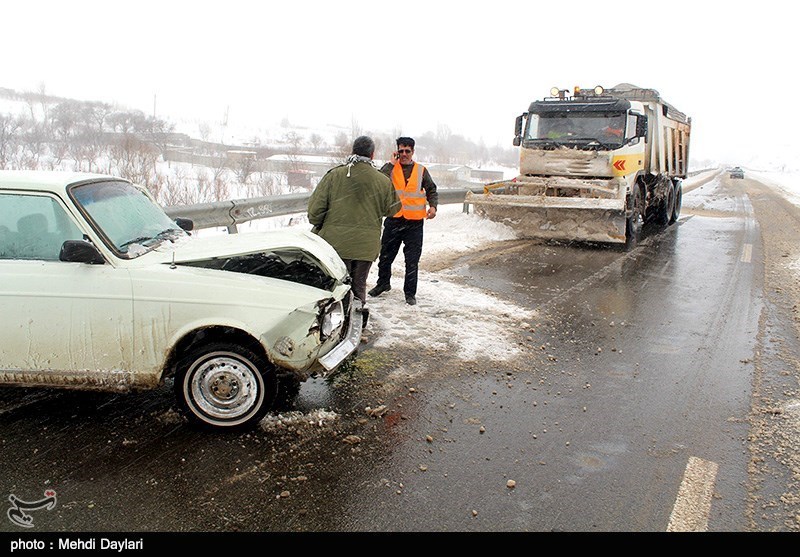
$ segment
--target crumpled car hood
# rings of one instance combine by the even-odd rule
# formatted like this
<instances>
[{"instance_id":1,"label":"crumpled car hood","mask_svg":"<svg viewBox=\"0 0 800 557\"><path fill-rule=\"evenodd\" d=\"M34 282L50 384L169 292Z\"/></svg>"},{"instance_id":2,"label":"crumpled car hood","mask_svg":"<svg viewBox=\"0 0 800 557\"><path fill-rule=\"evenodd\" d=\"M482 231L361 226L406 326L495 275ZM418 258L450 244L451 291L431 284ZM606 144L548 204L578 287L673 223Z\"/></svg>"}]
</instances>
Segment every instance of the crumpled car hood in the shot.
<instances>
[{"instance_id":1,"label":"crumpled car hood","mask_svg":"<svg viewBox=\"0 0 800 557\"><path fill-rule=\"evenodd\" d=\"M222 258L274 250L295 249L299 248L310 253L336 280L342 280L347 274L346 267L334 249L320 237L308 231L296 230L279 230L275 231L198 237L194 236L180 239L174 242L167 241L151 252L144 255L141 259L157 258L160 262L181 264L213 258Z\"/></svg>"}]
</instances>

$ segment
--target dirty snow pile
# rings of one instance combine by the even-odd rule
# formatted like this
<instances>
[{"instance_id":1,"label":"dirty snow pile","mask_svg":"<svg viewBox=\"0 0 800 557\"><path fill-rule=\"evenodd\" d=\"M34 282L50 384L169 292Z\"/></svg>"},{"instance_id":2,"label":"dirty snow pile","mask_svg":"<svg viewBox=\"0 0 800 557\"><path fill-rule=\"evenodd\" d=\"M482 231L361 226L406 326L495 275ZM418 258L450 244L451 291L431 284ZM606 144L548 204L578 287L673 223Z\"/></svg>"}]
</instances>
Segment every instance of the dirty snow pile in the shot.
<instances>
[{"instance_id":1,"label":"dirty snow pile","mask_svg":"<svg viewBox=\"0 0 800 557\"><path fill-rule=\"evenodd\" d=\"M329 429L340 418L335 412L322 409L317 409L307 413L296 411L291 411L286 413L272 414L266 416L259 424L262 430L273 433L287 430L296 432L301 429Z\"/></svg>"}]
</instances>

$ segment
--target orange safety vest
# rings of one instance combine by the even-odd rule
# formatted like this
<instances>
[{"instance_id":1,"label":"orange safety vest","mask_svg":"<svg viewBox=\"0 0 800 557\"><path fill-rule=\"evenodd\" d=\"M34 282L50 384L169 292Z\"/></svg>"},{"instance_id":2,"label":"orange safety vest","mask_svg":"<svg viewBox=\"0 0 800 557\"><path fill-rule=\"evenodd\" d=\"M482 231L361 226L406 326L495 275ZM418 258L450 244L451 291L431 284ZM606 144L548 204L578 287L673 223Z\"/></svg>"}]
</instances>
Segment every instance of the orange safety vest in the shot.
<instances>
[{"instance_id":1,"label":"orange safety vest","mask_svg":"<svg viewBox=\"0 0 800 557\"><path fill-rule=\"evenodd\" d=\"M420 220L425 219L427 215L426 208L426 195L422 188L422 176L426 167L414 162L410 176L406 183L402 166L399 162L395 164L391 174L392 183L397 191L402 206L400 211L393 216L396 217L403 217L409 220Z\"/></svg>"}]
</instances>

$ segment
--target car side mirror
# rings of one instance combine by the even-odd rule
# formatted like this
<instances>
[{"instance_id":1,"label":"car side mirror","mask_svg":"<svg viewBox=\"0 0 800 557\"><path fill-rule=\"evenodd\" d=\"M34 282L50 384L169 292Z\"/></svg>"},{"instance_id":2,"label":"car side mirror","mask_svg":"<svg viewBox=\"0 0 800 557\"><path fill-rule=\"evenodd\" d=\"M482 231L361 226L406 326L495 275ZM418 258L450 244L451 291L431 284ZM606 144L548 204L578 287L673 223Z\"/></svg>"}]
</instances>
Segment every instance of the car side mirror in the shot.
<instances>
[{"instance_id":1,"label":"car side mirror","mask_svg":"<svg viewBox=\"0 0 800 557\"><path fill-rule=\"evenodd\" d=\"M105 259L93 244L83 240L67 240L62 245L59 256L59 260L63 262L72 262L92 264L105 264Z\"/></svg>"},{"instance_id":2,"label":"car side mirror","mask_svg":"<svg viewBox=\"0 0 800 557\"><path fill-rule=\"evenodd\" d=\"M181 217L175 219L175 223L176 223L178 227L185 231L189 232L193 230L193 220L186 218L179 218Z\"/></svg>"}]
</instances>

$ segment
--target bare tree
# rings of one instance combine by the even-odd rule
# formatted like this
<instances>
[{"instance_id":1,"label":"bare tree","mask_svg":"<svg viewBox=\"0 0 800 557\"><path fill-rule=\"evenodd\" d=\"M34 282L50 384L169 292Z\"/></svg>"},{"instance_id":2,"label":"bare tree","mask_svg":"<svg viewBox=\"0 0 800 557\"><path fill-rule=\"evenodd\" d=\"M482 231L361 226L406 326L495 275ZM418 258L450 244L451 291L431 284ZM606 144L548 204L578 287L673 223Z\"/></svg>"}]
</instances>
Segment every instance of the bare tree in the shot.
<instances>
[{"instance_id":1,"label":"bare tree","mask_svg":"<svg viewBox=\"0 0 800 557\"><path fill-rule=\"evenodd\" d=\"M292 131L285 134L283 138L285 142L289 144L289 147L292 152L299 153L301 146L303 142L303 138L299 134L294 131Z\"/></svg>"},{"instance_id":2,"label":"bare tree","mask_svg":"<svg viewBox=\"0 0 800 557\"><path fill-rule=\"evenodd\" d=\"M204 121L199 123L198 130L202 141L207 142L211 134L211 125L207 122Z\"/></svg>"},{"instance_id":3,"label":"bare tree","mask_svg":"<svg viewBox=\"0 0 800 557\"><path fill-rule=\"evenodd\" d=\"M54 136L54 149L53 151L58 163L71 152L71 144L79 119L80 114L79 105L76 101L65 101L58 104L51 110L50 115L51 123L50 127Z\"/></svg>"},{"instance_id":4,"label":"bare tree","mask_svg":"<svg viewBox=\"0 0 800 557\"><path fill-rule=\"evenodd\" d=\"M164 159L164 154L169 146L169 136L174 130L174 124L155 118L149 118L148 121L150 125L150 140L158 149Z\"/></svg>"},{"instance_id":5,"label":"bare tree","mask_svg":"<svg viewBox=\"0 0 800 557\"><path fill-rule=\"evenodd\" d=\"M116 173L121 176L152 190L158 190L159 180L155 171L158 154L157 150L132 134L124 134L122 138L110 148L109 156L116 164Z\"/></svg>"},{"instance_id":6,"label":"bare tree","mask_svg":"<svg viewBox=\"0 0 800 557\"><path fill-rule=\"evenodd\" d=\"M301 159L301 147L303 140L301 136L292 130L284 135L284 139L289 145L287 155L290 171L295 171L295 172L303 170Z\"/></svg>"},{"instance_id":7,"label":"bare tree","mask_svg":"<svg viewBox=\"0 0 800 557\"><path fill-rule=\"evenodd\" d=\"M215 163L212 167L212 182L215 182L222 178L227 174L228 170L226 166L226 158L223 156L217 156L213 159Z\"/></svg>"},{"instance_id":8,"label":"bare tree","mask_svg":"<svg viewBox=\"0 0 800 557\"><path fill-rule=\"evenodd\" d=\"M19 123L18 119L9 115L0 114L0 169L5 169L10 168L11 161L14 157L17 144L19 140Z\"/></svg>"},{"instance_id":9,"label":"bare tree","mask_svg":"<svg viewBox=\"0 0 800 557\"><path fill-rule=\"evenodd\" d=\"M450 161L448 154L447 143L452 134L450 128L445 124L439 123L437 127L433 149L435 156L435 161L443 163L449 163Z\"/></svg>"},{"instance_id":10,"label":"bare tree","mask_svg":"<svg viewBox=\"0 0 800 557\"><path fill-rule=\"evenodd\" d=\"M356 138L363 134L362 129L358 121L355 116L351 116L351 142Z\"/></svg>"},{"instance_id":11,"label":"bare tree","mask_svg":"<svg viewBox=\"0 0 800 557\"><path fill-rule=\"evenodd\" d=\"M322 144L324 144L324 140L320 135L316 133L312 133L309 139L309 141L313 147L314 151L317 152Z\"/></svg>"},{"instance_id":12,"label":"bare tree","mask_svg":"<svg viewBox=\"0 0 800 557\"><path fill-rule=\"evenodd\" d=\"M248 179L254 170L256 161L254 157L246 155L243 155L236 158L233 164L233 169L239 183L245 185Z\"/></svg>"},{"instance_id":13,"label":"bare tree","mask_svg":"<svg viewBox=\"0 0 800 557\"><path fill-rule=\"evenodd\" d=\"M106 122L110 130L119 133L131 133L135 132L144 133L148 131L149 124L147 118L143 112L139 110L131 111L118 111L110 113L106 118Z\"/></svg>"},{"instance_id":14,"label":"bare tree","mask_svg":"<svg viewBox=\"0 0 800 557\"><path fill-rule=\"evenodd\" d=\"M49 122L49 106L47 98L46 90L46 86L45 82L40 82L38 87L39 99L41 106L42 113L44 122Z\"/></svg>"},{"instance_id":15,"label":"bare tree","mask_svg":"<svg viewBox=\"0 0 800 557\"><path fill-rule=\"evenodd\" d=\"M196 183L196 189L193 195L195 195L198 203L202 201L199 200L207 201L212 199L212 189L213 180L205 169L201 168L197 168L195 173Z\"/></svg>"},{"instance_id":16,"label":"bare tree","mask_svg":"<svg viewBox=\"0 0 800 557\"><path fill-rule=\"evenodd\" d=\"M34 170L39 168L40 158L46 150L47 138L45 132L45 127L43 123L33 120L26 121L26 125L22 132L22 149L19 151L20 155L19 167Z\"/></svg>"},{"instance_id":17,"label":"bare tree","mask_svg":"<svg viewBox=\"0 0 800 557\"><path fill-rule=\"evenodd\" d=\"M30 119L35 122L37 119L36 112L36 108L38 101L38 96L34 93L27 92L23 93L23 97L28 107L30 115Z\"/></svg>"},{"instance_id":18,"label":"bare tree","mask_svg":"<svg viewBox=\"0 0 800 557\"><path fill-rule=\"evenodd\" d=\"M344 132L340 132L336 135L335 142L334 153L333 157L335 162L344 163L349 155L351 154L351 145L352 143Z\"/></svg>"},{"instance_id":19,"label":"bare tree","mask_svg":"<svg viewBox=\"0 0 800 557\"><path fill-rule=\"evenodd\" d=\"M213 201L221 201L226 200L230 198L230 185L227 178L224 174L219 176L215 177L213 184Z\"/></svg>"}]
</instances>

